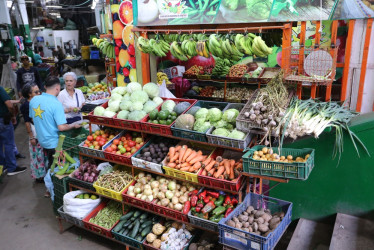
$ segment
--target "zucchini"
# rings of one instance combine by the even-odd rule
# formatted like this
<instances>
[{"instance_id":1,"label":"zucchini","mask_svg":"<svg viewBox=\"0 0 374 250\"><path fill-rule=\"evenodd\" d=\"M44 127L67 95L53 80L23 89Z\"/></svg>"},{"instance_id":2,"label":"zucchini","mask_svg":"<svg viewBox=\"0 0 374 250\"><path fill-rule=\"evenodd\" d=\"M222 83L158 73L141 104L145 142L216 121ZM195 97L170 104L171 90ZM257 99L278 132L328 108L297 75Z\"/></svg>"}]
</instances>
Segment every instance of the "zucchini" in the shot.
<instances>
[{"instance_id":1,"label":"zucchini","mask_svg":"<svg viewBox=\"0 0 374 250\"><path fill-rule=\"evenodd\" d=\"M140 215L141 217L142 212L140 212L139 210L137 211L133 214L133 218L135 219L139 217Z\"/></svg>"},{"instance_id":2,"label":"zucchini","mask_svg":"<svg viewBox=\"0 0 374 250\"><path fill-rule=\"evenodd\" d=\"M135 237L138 233L140 226L140 221L135 221L135 223L134 228L133 228L130 236L131 238L135 238Z\"/></svg>"},{"instance_id":3,"label":"zucchini","mask_svg":"<svg viewBox=\"0 0 374 250\"><path fill-rule=\"evenodd\" d=\"M114 227L113 231L118 233L122 229L123 225L126 221L121 221Z\"/></svg>"},{"instance_id":4,"label":"zucchini","mask_svg":"<svg viewBox=\"0 0 374 250\"><path fill-rule=\"evenodd\" d=\"M152 225L149 226L145 228L141 231L141 236L144 237L150 233L152 229Z\"/></svg>"},{"instance_id":5,"label":"zucchini","mask_svg":"<svg viewBox=\"0 0 374 250\"><path fill-rule=\"evenodd\" d=\"M148 226L152 225L154 223L151 221L147 221L141 225L141 229L143 229L147 227Z\"/></svg>"},{"instance_id":6,"label":"zucchini","mask_svg":"<svg viewBox=\"0 0 374 250\"><path fill-rule=\"evenodd\" d=\"M123 225L124 228L128 227L132 222L131 220L129 220L125 221L125 223Z\"/></svg>"},{"instance_id":7,"label":"zucchini","mask_svg":"<svg viewBox=\"0 0 374 250\"><path fill-rule=\"evenodd\" d=\"M128 219L132 216L134 212L132 211L129 212L121 217L120 219L121 221L124 220Z\"/></svg>"}]
</instances>

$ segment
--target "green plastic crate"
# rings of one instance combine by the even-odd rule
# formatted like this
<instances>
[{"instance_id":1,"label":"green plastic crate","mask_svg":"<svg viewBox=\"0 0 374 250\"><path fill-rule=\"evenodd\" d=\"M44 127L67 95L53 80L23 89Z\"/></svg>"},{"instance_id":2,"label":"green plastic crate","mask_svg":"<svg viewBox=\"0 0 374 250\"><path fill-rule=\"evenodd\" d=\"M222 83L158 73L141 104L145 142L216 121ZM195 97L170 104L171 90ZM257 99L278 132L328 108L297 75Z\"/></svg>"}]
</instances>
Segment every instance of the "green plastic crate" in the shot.
<instances>
[{"instance_id":1,"label":"green plastic crate","mask_svg":"<svg viewBox=\"0 0 374 250\"><path fill-rule=\"evenodd\" d=\"M54 190L55 192L57 191L63 195L68 192L69 188L68 187L68 176L66 176L60 179L54 175L52 175L52 182L54 186Z\"/></svg>"},{"instance_id":2,"label":"green plastic crate","mask_svg":"<svg viewBox=\"0 0 374 250\"><path fill-rule=\"evenodd\" d=\"M63 148L69 155L73 157L76 156L76 158L79 154L79 149L78 145L83 141L84 141L89 134L89 133L90 132L82 127L81 128L69 130L69 131L60 132L60 134L67 136L64 138Z\"/></svg>"},{"instance_id":3,"label":"green plastic crate","mask_svg":"<svg viewBox=\"0 0 374 250\"><path fill-rule=\"evenodd\" d=\"M275 147L271 149L273 149L273 153L286 156L291 155L294 159L297 157L304 157L308 154L310 155L306 162L295 162L291 163L270 161L254 160L252 158L254 152L261 150L266 146L258 145L250 149L242 156L243 162L243 171L247 173L258 175L268 176L282 178L295 179L306 180L308 177L314 166L314 149L306 148L302 149L298 149L282 148L281 154L279 154L279 149Z\"/></svg>"}]
</instances>

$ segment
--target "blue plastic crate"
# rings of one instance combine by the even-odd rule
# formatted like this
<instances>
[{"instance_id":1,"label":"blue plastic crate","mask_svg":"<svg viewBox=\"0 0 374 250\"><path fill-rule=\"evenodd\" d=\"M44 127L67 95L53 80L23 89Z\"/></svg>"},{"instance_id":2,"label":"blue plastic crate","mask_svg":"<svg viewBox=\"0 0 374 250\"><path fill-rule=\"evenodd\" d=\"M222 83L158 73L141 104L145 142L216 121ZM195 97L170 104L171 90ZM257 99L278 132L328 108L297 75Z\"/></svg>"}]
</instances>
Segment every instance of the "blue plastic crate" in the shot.
<instances>
[{"instance_id":1,"label":"blue plastic crate","mask_svg":"<svg viewBox=\"0 0 374 250\"><path fill-rule=\"evenodd\" d=\"M90 59L100 59L100 51L91 51L90 54Z\"/></svg>"},{"instance_id":2,"label":"blue plastic crate","mask_svg":"<svg viewBox=\"0 0 374 250\"><path fill-rule=\"evenodd\" d=\"M179 137L187 139L199 141L204 142L208 142L206 135L206 134L209 129L208 129L204 133L191 130L176 128L174 123L171 128L171 129L173 136ZM228 104L227 102L223 102L203 101L197 101L191 108L196 106L198 107L210 109L211 108L217 108L223 111L226 107ZM189 110L185 113L189 114Z\"/></svg>"},{"instance_id":3,"label":"blue plastic crate","mask_svg":"<svg viewBox=\"0 0 374 250\"><path fill-rule=\"evenodd\" d=\"M241 204L226 218L222 219L219 223L220 243L237 249L269 250L274 248L290 223L291 223L292 211L292 203L285 201L265 196L252 193L249 193L245 198L242 204ZM272 214L276 212L284 212L285 215L283 219L276 229L266 237L261 236L238 229L229 226L225 223L234 217L239 215L250 206L252 206L256 209L265 208L270 210Z\"/></svg>"}]
</instances>

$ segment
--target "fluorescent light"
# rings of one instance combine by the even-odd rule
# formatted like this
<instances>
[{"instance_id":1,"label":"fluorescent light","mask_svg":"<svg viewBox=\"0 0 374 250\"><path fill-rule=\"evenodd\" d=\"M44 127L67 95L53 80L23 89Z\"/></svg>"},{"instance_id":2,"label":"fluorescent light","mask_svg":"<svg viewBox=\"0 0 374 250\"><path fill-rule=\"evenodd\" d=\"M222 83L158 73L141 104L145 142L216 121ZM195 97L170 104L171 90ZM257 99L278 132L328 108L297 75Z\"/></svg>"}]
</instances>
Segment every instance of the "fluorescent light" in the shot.
<instances>
[{"instance_id":1,"label":"fluorescent light","mask_svg":"<svg viewBox=\"0 0 374 250\"><path fill-rule=\"evenodd\" d=\"M34 3L34 1L25 1L25 3Z\"/></svg>"},{"instance_id":2,"label":"fluorescent light","mask_svg":"<svg viewBox=\"0 0 374 250\"><path fill-rule=\"evenodd\" d=\"M36 27L33 27L31 28L36 30L37 29L44 29L46 27L40 26Z\"/></svg>"},{"instance_id":3,"label":"fluorescent light","mask_svg":"<svg viewBox=\"0 0 374 250\"><path fill-rule=\"evenodd\" d=\"M46 8L62 8L62 6L54 5L47 5Z\"/></svg>"}]
</instances>

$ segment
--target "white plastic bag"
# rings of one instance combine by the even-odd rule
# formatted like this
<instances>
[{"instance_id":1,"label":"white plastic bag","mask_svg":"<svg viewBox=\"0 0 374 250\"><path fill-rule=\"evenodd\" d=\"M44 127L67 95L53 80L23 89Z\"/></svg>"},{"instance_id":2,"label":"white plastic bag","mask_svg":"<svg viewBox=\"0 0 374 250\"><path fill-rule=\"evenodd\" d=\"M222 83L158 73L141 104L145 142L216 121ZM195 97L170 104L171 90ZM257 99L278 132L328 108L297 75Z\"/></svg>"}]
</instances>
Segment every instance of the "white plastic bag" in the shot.
<instances>
[{"instance_id":1,"label":"white plastic bag","mask_svg":"<svg viewBox=\"0 0 374 250\"><path fill-rule=\"evenodd\" d=\"M164 79L159 89L159 91L160 97L169 98L177 98L167 89L166 84Z\"/></svg>"},{"instance_id":2,"label":"white plastic bag","mask_svg":"<svg viewBox=\"0 0 374 250\"><path fill-rule=\"evenodd\" d=\"M100 163L97 167L96 169L101 171L100 172L99 176L103 175L104 174L109 173L113 171L113 169L112 165L108 162L102 162L104 163Z\"/></svg>"},{"instance_id":3,"label":"white plastic bag","mask_svg":"<svg viewBox=\"0 0 374 250\"><path fill-rule=\"evenodd\" d=\"M100 204L101 200L100 198L94 199L96 200L88 199L83 199L75 198L76 196L86 192L79 190L75 191L73 191L65 194L63 198L63 208L64 212L72 216L81 220L85 217L94 209Z\"/></svg>"}]
</instances>

